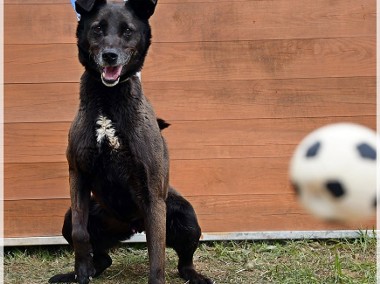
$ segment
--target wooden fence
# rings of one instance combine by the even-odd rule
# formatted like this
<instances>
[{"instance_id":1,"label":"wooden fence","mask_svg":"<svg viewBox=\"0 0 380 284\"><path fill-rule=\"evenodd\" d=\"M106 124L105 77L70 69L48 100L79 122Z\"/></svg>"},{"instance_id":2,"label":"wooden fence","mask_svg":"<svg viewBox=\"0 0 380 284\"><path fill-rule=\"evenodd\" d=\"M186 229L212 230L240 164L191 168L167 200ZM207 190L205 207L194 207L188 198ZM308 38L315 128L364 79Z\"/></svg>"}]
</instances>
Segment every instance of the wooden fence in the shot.
<instances>
[{"instance_id":1,"label":"wooden fence","mask_svg":"<svg viewBox=\"0 0 380 284\"><path fill-rule=\"evenodd\" d=\"M152 19L153 41L143 72L143 88L159 116L173 124L164 134L168 141L171 159L171 184L186 196L194 205L204 232L247 232L351 229L342 225L329 225L314 219L298 205L288 181L288 161L297 143L309 132L318 127L333 122L350 121L376 128L376 0L280 0L276 1L268 0L160 0L156 12ZM58 236L60 232L64 214L69 205L68 170L65 155L68 129L78 106L78 83L82 70L77 60L75 32L76 16L68 0L5 0L5 224L5 237Z\"/></svg>"}]
</instances>

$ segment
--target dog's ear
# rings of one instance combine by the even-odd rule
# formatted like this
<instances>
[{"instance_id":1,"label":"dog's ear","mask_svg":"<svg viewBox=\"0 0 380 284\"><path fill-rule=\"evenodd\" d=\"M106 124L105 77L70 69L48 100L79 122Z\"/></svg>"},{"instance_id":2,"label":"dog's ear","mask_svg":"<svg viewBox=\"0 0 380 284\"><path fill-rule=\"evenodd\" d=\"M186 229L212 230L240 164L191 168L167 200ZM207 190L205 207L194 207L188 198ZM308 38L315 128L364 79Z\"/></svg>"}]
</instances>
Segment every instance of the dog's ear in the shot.
<instances>
[{"instance_id":1,"label":"dog's ear","mask_svg":"<svg viewBox=\"0 0 380 284\"><path fill-rule=\"evenodd\" d=\"M106 0L76 0L75 3L75 9L78 14L82 15L86 14L90 12L97 6L102 4L106 4Z\"/></svg>"},{"instance_id":2,"label":"dog's ear","mask_svg":"<svg viewBox=\"0 0 380 284\"><path fill-rule=\"evenodd\" d=\"M149 19L153 14L154 13L157 2L157 0L128 0L126 3L126 5L130 5L130 6L134 11L137 15L139 17L143 19Z\"/></svg>"}]
</instances>

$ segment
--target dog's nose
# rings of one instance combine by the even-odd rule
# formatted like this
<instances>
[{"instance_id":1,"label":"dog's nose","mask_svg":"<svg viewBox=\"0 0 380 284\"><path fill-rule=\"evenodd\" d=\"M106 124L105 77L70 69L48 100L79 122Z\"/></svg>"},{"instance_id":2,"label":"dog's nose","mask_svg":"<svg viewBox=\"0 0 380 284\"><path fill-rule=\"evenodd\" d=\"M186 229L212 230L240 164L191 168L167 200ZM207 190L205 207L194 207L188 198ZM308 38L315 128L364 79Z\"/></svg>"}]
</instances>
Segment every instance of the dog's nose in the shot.
<instances>
[{"instance_id":1,"label":"dog's nose","mask_svg":"<svg viewBox=\"0 0 380 284\"><path fill-rule=\"evenodd\" d=\"M111 65L116 64L118 58L118 54L113 51L107 51L102 54L103 61L106 63Z\"/></svg>"}]
</instances>

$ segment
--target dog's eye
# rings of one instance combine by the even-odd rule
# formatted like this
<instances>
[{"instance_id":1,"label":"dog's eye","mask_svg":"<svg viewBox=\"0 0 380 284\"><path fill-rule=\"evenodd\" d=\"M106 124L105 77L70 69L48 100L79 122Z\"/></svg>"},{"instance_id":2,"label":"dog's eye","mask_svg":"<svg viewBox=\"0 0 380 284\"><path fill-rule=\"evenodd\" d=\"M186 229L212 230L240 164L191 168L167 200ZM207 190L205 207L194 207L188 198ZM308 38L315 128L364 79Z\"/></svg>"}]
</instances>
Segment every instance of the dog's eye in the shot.
<instances>
[{"instance_id":1,"label":"dog's eye","mask_svg":"<svg viewBox=\"0 0 380 284\"><path fill-rule=\"evenodd\" d=\"M95 26L94 25L93 30L94 34L99 35L103 34L102 33L102 27L99 25Z\"/></svg>"},{"instance_id":2,"label":"dog's eye","mask_svg":"<svg viewBox=\"0 0 380 284\"><path fill-rule=\"evenodd\" d=\"M132 34L132 30L128 28L127 27L124 31L123 35L126 37L130 37Z\"/></svg>"}]
</instances>

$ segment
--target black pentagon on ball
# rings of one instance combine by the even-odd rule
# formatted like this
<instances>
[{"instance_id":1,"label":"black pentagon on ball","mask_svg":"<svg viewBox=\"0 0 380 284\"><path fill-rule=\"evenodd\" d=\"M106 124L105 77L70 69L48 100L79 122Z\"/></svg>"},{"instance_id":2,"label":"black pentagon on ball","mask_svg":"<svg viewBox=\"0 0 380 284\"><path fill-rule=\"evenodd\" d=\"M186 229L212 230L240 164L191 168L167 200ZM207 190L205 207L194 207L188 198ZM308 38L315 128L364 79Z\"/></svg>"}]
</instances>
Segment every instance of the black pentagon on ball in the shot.
<instances>
[{"instance_id":1,"label":"black pentagon on ball","mask_svg":"<svg viewBox=\"0 0 380 284\"><path fill-rule=\"evenodd\" d=\"M345 191L346 192L343 185L338 181L329 181L326 183L326 187L329 192L336 198L339 198L345 195Z\"/></svg>"},{"instance_id":2,"label":"black pentagon on ball","mask_svg":"<svg viewBox=\"0 0 380 284\"><path fill-rule=\"evenodd\" d=\"M315 157L318 153L319 150L321 146L321 142L318 141L313 144L313 145L309 147L306 153L306 158L308 158Z\"/></svg>"},{"instance_id":3,"label":"black pentagon on ball","mask_svg":"<svg viewBox=\"0 0 380 284\"><path fill-rule=\"evenodd\" d=\"M376 154L376 149L375 149L370 145L366 143L362 143L358 145L357 146L357 150L358 150L361 157L365 159L376 160L377 152Z\"/></svg>"},{"instance_id":4,"label":"black pentagon on ball","mask_svg":"<svg viewBox=\"0 0 380 284\"><path fill-rule=\"evenodd\" d=\"M292 181L292 186L294 190L296 195L299 196L300 194L300 188L297 183L293 182Z\"/></svg>"}]
</instances>

